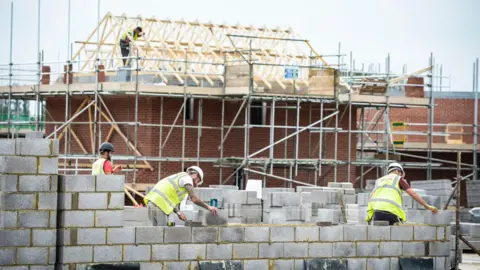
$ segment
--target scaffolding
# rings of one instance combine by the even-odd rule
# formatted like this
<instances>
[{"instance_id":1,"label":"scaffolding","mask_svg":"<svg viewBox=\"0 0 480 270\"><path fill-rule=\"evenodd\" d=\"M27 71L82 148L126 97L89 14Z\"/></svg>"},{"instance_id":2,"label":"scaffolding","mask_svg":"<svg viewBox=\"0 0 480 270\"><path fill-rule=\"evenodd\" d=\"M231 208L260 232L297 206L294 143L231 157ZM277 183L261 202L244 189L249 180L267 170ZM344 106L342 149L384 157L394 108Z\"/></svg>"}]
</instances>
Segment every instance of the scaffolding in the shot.
<instances>
[{"instance_id":1,"label":"scaffolding","mask_svg":"<svg viewBox=\"0 0 480 270\"><path fill-rule=\"evenodd\" d=\"M427 67L408 74L405 67L401 74L391 72L389 54L386 59L384 72L380 71L380 65L371 65L367 68L356 69L353 54L349 54L349 64L344 64L347 54L342 54L340 44L337 54L319 55L307 41L291 30L221 25L209 23L163 20L152 18L117 16L107 13L102 19L98 13L98 24L86 41L76 42L80 46L74 54L70 36L70 0L68 10L68 60L64 62L45 62L40 47L40 23L38 23L38 58L36 63L14 63L12 57L13 45L10 41L10 63L1 66L0 70L7 70L7 86L1 86L2 99L8 98L8 104L17 99L35 100L35 121L24 121L13 117L12 107L8 105L7 118L1 124L7 126L7 136L19 136L10 128L22 125L34 125L37 131L48 125L55 126L47 138L65 139L61 157L64 173L79 173L89 168L102 141L108 141L114 132L118 133L127 144L127 154L115 156L115 160L128 164L127 174L131 172L134 186L138 170L154 170L152 163L158 163L158 181L161 177L162 162L180 162L182 170L187 162L210 163L219 168L219 184L231 183L232 178L242 169L245 173L244 181L250 174L261 175L266 186L268 177L283 180L290 186L294 183L307 183L295 180L300 170L309 171L308 182L314 185L325 185L325 176L331 173L333 181L360 181L360 187L364 186L364 175L375 170L377 174L399 155L421 159L425 162L403 162L404 167L412 169L427 169L427 179L432 179L432 170L456 170L455 166L447 167L441 165L456 162L432 157L435 151L472 151L474 164L462 163L463 170L476 180L477 130L477 113L473 124L449 125L472 127L472 132L434 132L434 127L447 124L435 124L435 92L443 90L445 79L432 54ZM428 110L427 131L391 131L390 108L424 108ZM123 95L134 98L133 121L117 122L104 99L113 95ZM128 67L119 68L124 58L120 57L117 41L121 34L136 25L142 25L146 33L143 40L133 41ZM142 127L151 127L160 129L159 152L157 156L144 156L139 150L138 129ZM160 123L139 122L139 99L145 96L161 97L160 112ZM222 103L222 117L219 125L204 125L201 120L204 99L215 99ZM202 157L200 139L203 130L219 130L218 158ZM223 145L233 129L244 131L244 156L225 157ZM428 153L426 157L408 154L408 145L399 146L394 144L393 136L427 136L427 144L415 147ZM454 146L446 150L434 144L433 137L453 135L473 135L473 145ZM45 106L45 97L60 96L65 98L65 119L54 119ZM250 153L251 128L268 129L270 143L255 153ZM181 155L166 157L163 151L174 129L182 129ZM173 124L164 124L164 99L183 99ZM197 129L197 153L195 157L185 155L185 133L191 129ZM198 99L198 125L186 125L188 103ZM224 114L226 101L235 101L241 105L231 123L225 123ZM251 109L256 107L261 109L264 115L270 114L270 123L252 124L250 118ZM299 158L299 134L308 131L309 158ZM90 147L85 147L73 128L78 125L89 125ZM428 88L428 98L405 97L405 87ZM478 59L474 64L474 110L478 113ZM125 72L133 78L130 82L100 80L101 74L111 79L119 72ZM300 75L294 80L284 78L286 67L297 69ZM284 158L274 157L274 145L285 144ZM338 159L339 144L347 144L348 158ZM286 123L282 125L274 121L279 109L284 109ZM74 112L70 101L77 96L86 98ZM44 71L44 65L64 65L64 71ZM347 179L338 179L338 166L347 167ZM308 125L301 125L300 114L308 108ZM292 155L287 155L287 140L294 138ZM55 83L44 84L45 75L58 77ZM122 132L121 126L134 126L133 135ZM89 122L75 121L78 116L88 112ZM72 153L71 147L75 141L84 153ZM360 168L360 175L354 179L351 174L352 166ZM296 125L288 125L288 115L294 112ZM384 153L384 158L365 158L372 153ZM274 175L274 168L284 168L283 176ZM409 83L408 78L422 78L423 83ZM348 116L348 129L341 128L340 123ZM102 125L111 127L103 140ZM348 134L348 142L340 141L339 134ZM224 174L224 168L234 168L234 173ZM273 139L282 130L284 135L280 140ZM263 151L268 151L268 157L257 157ZM326 145L333 145L333 149L327 154ZM9 34L13 36L13 15ZM245 117L243 125L238 118L243 113ZM312 141L312 135L318 133L318 141ZM372 111L376 112L372 120L367 114ZM53 120L48 122L42 111ZM383 88L381 96L374 92ZM164 139L163 129L169 129Z\"/></svg>"}]
</instances>

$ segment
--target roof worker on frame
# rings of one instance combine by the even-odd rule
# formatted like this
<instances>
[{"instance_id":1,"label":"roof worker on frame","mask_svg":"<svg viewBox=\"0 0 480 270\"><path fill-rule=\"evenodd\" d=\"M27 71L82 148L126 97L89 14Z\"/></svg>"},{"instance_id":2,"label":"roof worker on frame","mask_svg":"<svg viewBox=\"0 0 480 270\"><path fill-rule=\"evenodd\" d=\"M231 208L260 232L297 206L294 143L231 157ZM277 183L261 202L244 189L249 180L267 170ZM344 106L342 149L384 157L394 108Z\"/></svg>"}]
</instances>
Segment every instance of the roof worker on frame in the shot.
<instances>
[{"instance_id":1,"label":"roof worker on frame","mask_svg":"<svg viewBox=\"0 0 480 270\"><path fill-rule=\"evenodd\" d=\"M120 39L120 47L124 66L127 66L127 63L130 63L129 59L127 59L130 54L130 36L135 42L138 38L143 36L143 32L141 27L137 26L136 28L128 31L123 34Z\"/></svg>"},{"instance_id":2,"label":"roof worker on frame","mask_svg":"<svg viewBox=\"0 0 480 270\"><path fill-rule=\"evenodd\" d=\"M100 151L100 157L95 162L92 166L92 175L110 175L118 172L122 170L121 164L113 168L111 161L111 153L115 152L114 151L113 143L105 142L100 146L99 153Z\"/></svg>"},{"instance_id":3,"label":"roof worker on frame","mask_svg":"<svg viewBox=\"0 0 480 270\"><path fill-rule=\"evenodd\" d=\"M426 203L419 194L414 191L404 178L405 174L402 166L397 163L391 163L388 167L388 174L377 180L375 184L375 189L372 191L368 205L366 222L375 221L388 221L390 226L406 221L406 215L402 208L402 195L403 191L410 195L413 199L426 208L436 214L438 212L437 208Z\"/></svg>"},{"instance_id":4,"label":"roof worker on frame","mask_svg":"<svg viewBox=\"0 0 480 270\"><path fill-rule=\"evenodd\" d=\"M180 203L184 200L187 194L193 203L210 211L213 215L217 215L217 208L208 205L196 196L193 188L203 184L204 174L201 168L197 166L190 166L185 172L181 172L167 177L159 181L149 193L145 196L144 201L147 206L149 218L153 226L175 226L169 219L169 216L173 213L175 213L181 221L186 221L187 219L184 214L180 212L179 207Z\"/></svg>"}]
</instances>

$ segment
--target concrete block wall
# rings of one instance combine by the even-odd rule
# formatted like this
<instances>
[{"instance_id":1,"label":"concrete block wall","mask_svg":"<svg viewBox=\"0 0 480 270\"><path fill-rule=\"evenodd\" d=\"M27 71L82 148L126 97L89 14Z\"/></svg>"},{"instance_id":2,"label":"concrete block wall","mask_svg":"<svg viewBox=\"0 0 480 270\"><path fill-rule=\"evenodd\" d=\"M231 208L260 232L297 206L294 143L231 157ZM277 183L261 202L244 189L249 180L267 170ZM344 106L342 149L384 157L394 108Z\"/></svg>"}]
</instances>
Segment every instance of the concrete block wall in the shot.
<instances>
[{"instance_id":1,"label":"concrete block wall","mask_svg":"<svg viewBox=\"0 0 480 270\"><path fill-rule=\"evenodd\" d=\"M42 139L35 136L30 136L24 139L0 139L0 269L9 269L15 267L14 269L53 269L56 258L57 214L57 196L58 178L57 174L59 149L57 140Z\"/></svg>"},{"instance_id":2,"label":"concrete block wall","mask_svg":"<svg viewBox=\"0 0 480 270\"><path fill-rule=\"evenodd\" d=\"M100 237L101 233L94 236L94 232L88 231L91 236L83 238L97 241L70 245L63 263L64 269L85 269L88 265L104 263L139 263L142 270L152 266L156 269L197 269L201 267L223 265L219 268L205 268L209 269L303 269L305 264L318 267L323 264L341 264L350 269L376 269L398 269L398 257L431 258L435 264L435 269L446 269L450 264L450 242L437 231L445 231L447 226L408 226L376 227L364 225L350 225L322 227L311 225L258 225L193 227L138 227L110 228L105 237Z\"/></svg>"}]
</instances>

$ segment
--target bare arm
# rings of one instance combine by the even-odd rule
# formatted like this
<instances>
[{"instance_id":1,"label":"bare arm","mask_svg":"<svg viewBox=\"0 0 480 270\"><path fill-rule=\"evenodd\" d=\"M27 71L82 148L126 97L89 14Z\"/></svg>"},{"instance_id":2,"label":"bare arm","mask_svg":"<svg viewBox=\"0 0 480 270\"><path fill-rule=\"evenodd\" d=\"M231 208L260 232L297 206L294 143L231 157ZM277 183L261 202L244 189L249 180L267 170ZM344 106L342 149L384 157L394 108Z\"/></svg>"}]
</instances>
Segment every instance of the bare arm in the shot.
<instances>
[{"instance_id":1,"label":"bare arm","mask_svg":"<svg viewBox=\"0 0 480 270\"><path fill-rule=\"evenodd\" d=\"M428 209L429 205L425 202L421 196L412 189L414 188L410 188L406 190L405 190L413 199L423 206Z\"/></svg>"},{"instance_id":2,"label":"bare arm","mask_svg":"<svg viewBox=\"0 0 480 270\"><path fill-rule=\"evenodd\" d=\"M188 184L185 187L187 190L189 196L192 202L199 206L204 208L210 210L210 208L208 205L198 198L194 192L194 189L192 185Z\"/></svg>"}]
</instances>

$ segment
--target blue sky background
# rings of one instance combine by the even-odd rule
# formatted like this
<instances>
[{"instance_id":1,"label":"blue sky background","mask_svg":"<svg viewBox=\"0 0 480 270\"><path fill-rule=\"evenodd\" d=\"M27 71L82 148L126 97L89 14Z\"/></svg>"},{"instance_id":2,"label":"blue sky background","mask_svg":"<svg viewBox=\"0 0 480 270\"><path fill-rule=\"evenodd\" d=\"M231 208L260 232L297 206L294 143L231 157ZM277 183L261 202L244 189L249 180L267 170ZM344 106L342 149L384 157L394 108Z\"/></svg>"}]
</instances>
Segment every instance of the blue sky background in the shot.
<instances>
[{"instance_id":1,"label":"blue sky background","mask_svg":"<svg viewBox=\"0 0 480 270\"><path fill-rule=\"evenodd\" d=\"M344 1L305 0L289 1L282 0L268 1L185 0L181 1L139 0L101 0L100 13L102 17L109 11L115 14L140 15L147 17L194 20L205 22L236 24L287 28L291 27L298 33L310 41L316 51L322 54L336 53L340 41L343 54L352 51L357 67L364 63L381 63L383 69L387 53L391 54L392 71L401 72L402 64L407 64L408 70L413 71L427 66L430 52L433 52L436 62L443 64L444 75L451 75L451 91L472 91L472 64L476 57L480 57L480 15L480 0L461 0L457 1L437 0L415 1L411 0L395 1L380 0ZM59 56L61 61L67 60L68 0L41 0L41 47L45 52L45 61L57 61ZM37 55L37 0L14 0L13 62L35 62ZM71 42L85 40L97 24L97 0L71 0ZM10 22L10 0L0 0L0 24L3 30L3 37L0 43L0 64L9 63Z\"/></svg>"}]
</instances>

